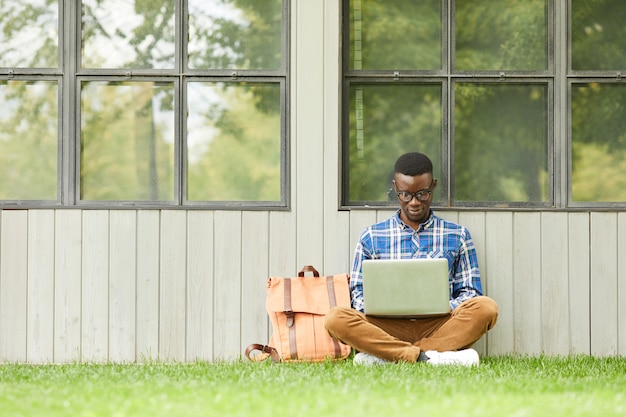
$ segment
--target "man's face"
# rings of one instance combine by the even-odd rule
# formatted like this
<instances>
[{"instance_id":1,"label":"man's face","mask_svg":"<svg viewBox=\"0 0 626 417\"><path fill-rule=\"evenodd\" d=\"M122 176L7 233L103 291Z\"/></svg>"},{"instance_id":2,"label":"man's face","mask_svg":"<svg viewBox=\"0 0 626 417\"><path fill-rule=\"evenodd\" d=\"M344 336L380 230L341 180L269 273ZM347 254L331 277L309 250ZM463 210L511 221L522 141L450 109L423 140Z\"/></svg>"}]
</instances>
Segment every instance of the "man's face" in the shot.
<instances>
[{"instance_id":1,"label":"man's face","mask_svg":"<svg viewBox=\"0 0 626 417\"><path fill-rule=\"evenodd\" d=\"M427 173L420 175L412 176L396 173L394 177L394 186L396 193L405 192L412 194L421 192L421 199L414 195L409 195L405 193L405 196L411 200L405 203L399 196L398 201L400 205L400 216L403 221L415 229L423 222L427 220L429 215L432 198L432 193L428 191L434 191L436 187L436 180L433 180L432 173Z\"/></svg>"}]
</instances>

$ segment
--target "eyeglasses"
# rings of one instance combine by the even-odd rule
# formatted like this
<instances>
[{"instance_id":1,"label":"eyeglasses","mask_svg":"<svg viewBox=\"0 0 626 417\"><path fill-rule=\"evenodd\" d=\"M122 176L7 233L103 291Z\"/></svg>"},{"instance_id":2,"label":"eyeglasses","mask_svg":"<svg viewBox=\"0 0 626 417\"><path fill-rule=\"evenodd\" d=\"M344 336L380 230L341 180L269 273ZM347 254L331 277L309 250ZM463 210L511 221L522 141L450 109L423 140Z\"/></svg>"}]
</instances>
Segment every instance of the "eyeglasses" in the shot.
<instances>
[{"instance_id":1,"label":"eyeglasses","mask_svg":"<svg viewBox=\"0 0 626 417\"><path fill-rule=\"evenodd\" d=\"M397 196L400 201L407 203L413 200L414 196L419 201L424 202L429 200L433 192L432 188L434 181L432 181L429 189L423 190L413 193L406 191L396 191Z\"/></svg>"}]
</instances>

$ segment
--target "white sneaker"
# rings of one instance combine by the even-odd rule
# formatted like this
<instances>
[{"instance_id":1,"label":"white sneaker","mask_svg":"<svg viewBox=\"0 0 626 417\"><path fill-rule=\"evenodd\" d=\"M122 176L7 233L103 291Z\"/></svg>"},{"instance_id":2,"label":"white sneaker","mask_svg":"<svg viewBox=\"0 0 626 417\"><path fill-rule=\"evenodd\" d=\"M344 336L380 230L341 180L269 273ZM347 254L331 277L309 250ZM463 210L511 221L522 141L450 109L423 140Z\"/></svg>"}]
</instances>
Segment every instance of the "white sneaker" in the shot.
<instances>
[{"instance_id":1,"label":"white sneaker","mask_svg":"<svg viewBox=\"0 0 626 417\"><path fill-rule=\"evenodd\" d=\"M371 366L372 365L380 365L389 364L393 362L371 355L363 352L358 352L354 357L353 362L354 364Z\"/></svg>"},{"instance_id":2,"label":"white sneaker","mask_svg":"<svg viewBox=\"0 0 626 417\"><path fill-rule=\"evenodd\" d=\"M449 365L472 366L479 366L479 354L473 349L464 349L466 350L440 352L432 350L424 352L430 358L426 363L433 365Z\"/></svg>"}]
</instances>

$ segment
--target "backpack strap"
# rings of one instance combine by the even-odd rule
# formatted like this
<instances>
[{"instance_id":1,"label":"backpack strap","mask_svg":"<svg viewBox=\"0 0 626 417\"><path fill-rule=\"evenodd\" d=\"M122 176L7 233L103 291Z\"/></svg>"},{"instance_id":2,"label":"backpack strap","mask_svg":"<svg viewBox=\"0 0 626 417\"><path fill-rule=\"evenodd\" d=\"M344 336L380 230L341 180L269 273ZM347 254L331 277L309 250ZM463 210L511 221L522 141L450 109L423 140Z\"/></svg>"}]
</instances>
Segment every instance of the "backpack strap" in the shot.
<instances>
[{"instance_id":1,"label":"backpack strap","mask_svg":"<svg viewBox=\"0 0 626 417\"><path fill-rule=\"evenodd\" d=\"M258 362L267 359L268 354L272 361L276 363L280 363L281 359L279 354L277 350L271 346L258 344L250 344L245 351L245 355L249 360ZM253 351L259 351L263 353L256 355L252 355Z\"/></svg>"},{"instance_id":2,"label":"backpack strap","mask_svg":"<svg viewBox=\"0 0 626 417\"><path fill-rule=\"evenodd\" d=\"M289 329L289 337L290 359L297 359L296 327L295 329L295 314L292 309L291 296L291 279L284 279L284 312L286 315L286 324Z\"/></svg>"}]
</instances>

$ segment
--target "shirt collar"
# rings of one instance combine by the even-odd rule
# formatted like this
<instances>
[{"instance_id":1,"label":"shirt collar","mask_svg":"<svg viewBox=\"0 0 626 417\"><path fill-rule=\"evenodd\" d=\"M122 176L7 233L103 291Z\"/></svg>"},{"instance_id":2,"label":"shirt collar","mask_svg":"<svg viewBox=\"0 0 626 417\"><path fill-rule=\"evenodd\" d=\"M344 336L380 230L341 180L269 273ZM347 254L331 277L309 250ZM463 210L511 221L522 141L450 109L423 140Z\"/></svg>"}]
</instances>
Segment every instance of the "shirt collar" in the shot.
<instances>
[{"instance_id":1,"label":"shirt collar","mask_svg":"<svg viewBox=\"0 0 626 417\"><path fill-rule=\"evenodd\" d=\"M425 222L421 223L416 231L417 232L430 228L434 222L435 218L432 209L430 209L428 218ZM400 214L400 209L398 209L395 214L395 218L398 225L404 229L409 229L413 230L413 228L407 224L401 219Z\"/></svg>"}]
</instances>

